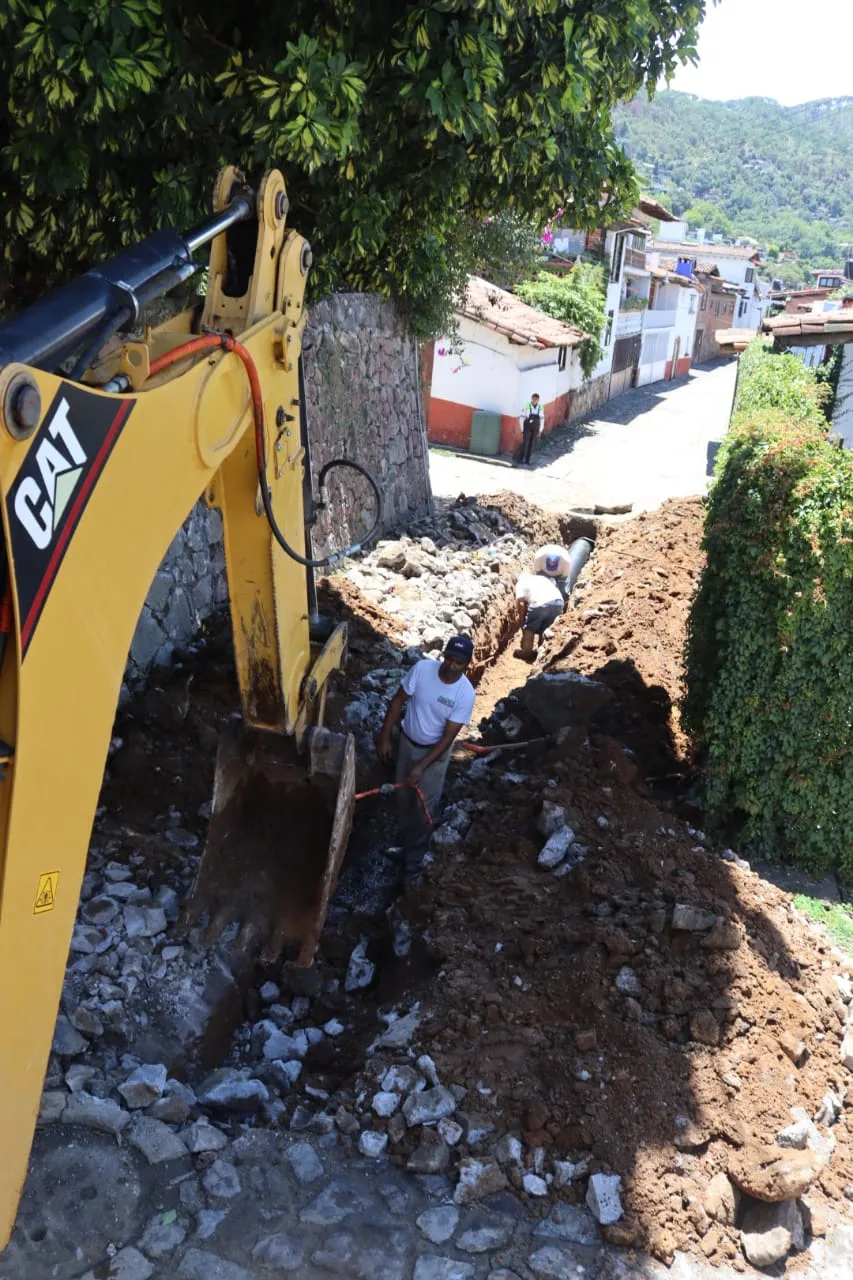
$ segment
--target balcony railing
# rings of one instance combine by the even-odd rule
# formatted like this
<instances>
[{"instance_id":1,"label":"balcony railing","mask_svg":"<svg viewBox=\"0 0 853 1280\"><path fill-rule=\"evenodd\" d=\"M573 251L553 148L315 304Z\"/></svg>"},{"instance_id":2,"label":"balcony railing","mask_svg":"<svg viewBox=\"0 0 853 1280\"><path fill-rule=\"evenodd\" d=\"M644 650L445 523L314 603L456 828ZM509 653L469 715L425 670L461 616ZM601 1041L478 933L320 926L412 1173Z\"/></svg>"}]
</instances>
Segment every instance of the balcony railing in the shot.
<instances>
[{"instance_id":1,"label":"balcony railing","mask_svg":"<svg viewBox=\"0 0 853 1280\"><path fill-rule=\"evenodd\" d=\"M617 313L615 328L615 337L620 338L639 334L642 330L644 312L637 310L627 311L621 310Z\"/></svg>"},{"instance_id":2,"label":"balcony railing","mask_svg":"<svg viewBox=\"0 0 853 1280\"><path fill-rule=\"evenodd\" d=\"M674 326L676 322L677 312L675 309L665 310L647 310L643 314L643 326L644 330L651 330L667 328Z\"/></svg>"},{"instance_id":3,"label":"balcony railing","mask_svg":"<svg viewBox=\"0 0 853 1280\"><path fill-rule=\"evenodd\" d=\"M645 270L647 265L646 262L646 252L630 248L626 248L624 255L624 266Z\"/></svg>"}]
</instances>

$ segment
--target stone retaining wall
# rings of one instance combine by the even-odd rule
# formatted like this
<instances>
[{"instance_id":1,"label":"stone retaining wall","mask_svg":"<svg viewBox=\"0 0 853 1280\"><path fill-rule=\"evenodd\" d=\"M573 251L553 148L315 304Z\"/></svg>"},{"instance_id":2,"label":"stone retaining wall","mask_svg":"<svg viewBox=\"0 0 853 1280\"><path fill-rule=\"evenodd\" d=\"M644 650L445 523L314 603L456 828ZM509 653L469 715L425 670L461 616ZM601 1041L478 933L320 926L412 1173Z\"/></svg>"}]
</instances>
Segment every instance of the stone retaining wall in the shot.
<instances>
[{"instance_id":1,"label":"stone retaining wall","mask_svg":"<svg viewBox=\"0 0 853 1280\"><path fill-rule=\"evenodd\" d=\"M426 438L420 389L417 344L395 306L372 295L348 294L330 297L312 307L305 335L305 380L314 477L331 458L345 457L364 464L375 476L383 490L382 530L387 532L429 512L431 503ZM131 685L141 682L155 665L168 661L175 646L191 641L214 610L228 601L220 516L199 504L178 532L156 576L143 609L131 649L127 677ZM370 517L368 485L354 473L343 468L329 476L329 511L322 513L315 530L314 553L317 557L360 539L366 532Z\"/></svg>"},{"instance_id":2,"label":"stone retaining wall","mask_svg":"<svg viewBox=\"0 0 853 1280\"><path fill-rule=\"evenodd\" d=\"M591 381L584 381L581 387L571 393L567 423L573 423L589 415L607 401L609 392L610 374L608 373Z\"/></svg>"}]
</instances>

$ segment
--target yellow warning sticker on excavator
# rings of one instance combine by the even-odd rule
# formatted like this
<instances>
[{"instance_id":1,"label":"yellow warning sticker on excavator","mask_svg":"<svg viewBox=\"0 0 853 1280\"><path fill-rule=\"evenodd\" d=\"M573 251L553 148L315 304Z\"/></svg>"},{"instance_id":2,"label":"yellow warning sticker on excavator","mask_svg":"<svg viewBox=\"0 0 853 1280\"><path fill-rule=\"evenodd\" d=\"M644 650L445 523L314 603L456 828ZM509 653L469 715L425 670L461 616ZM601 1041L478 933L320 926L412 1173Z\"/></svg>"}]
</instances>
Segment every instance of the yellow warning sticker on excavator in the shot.
<instances>
[{"instance_id":1,"label":"yellow warning sticker on excavator","mask_svg":"<svg viewBox=\"0 0 853 1280\"><path fill-rule=\"evenodd\" d=\"M33 913L39 914L51 911L55 908L59 871L49 873L43 873L39 878Z\"/></svg>"}]
</instances>

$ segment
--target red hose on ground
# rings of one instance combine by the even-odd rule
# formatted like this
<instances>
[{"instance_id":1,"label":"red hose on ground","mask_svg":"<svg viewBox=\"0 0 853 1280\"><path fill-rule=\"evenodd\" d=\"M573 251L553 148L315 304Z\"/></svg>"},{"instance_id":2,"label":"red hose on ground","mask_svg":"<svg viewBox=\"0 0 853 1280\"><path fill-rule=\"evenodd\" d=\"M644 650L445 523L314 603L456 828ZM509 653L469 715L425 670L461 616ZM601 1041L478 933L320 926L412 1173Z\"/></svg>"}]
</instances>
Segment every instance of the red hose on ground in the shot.
<instances>
[{"instance_id":1,"label":"red hose on ground","mask_svg":"<svg viewBox=\"0 0 853 1280\"><path fill-rule=\"evenodd\" d=\"M434 826L433 821L429 813L424 796L420 788L404 782L405 783L388 783L354 795L356 801L373 796L387 794L393 791L407 788L414 791L420 802L426 820L429 826Z\"/></svg>"}]
</instances>

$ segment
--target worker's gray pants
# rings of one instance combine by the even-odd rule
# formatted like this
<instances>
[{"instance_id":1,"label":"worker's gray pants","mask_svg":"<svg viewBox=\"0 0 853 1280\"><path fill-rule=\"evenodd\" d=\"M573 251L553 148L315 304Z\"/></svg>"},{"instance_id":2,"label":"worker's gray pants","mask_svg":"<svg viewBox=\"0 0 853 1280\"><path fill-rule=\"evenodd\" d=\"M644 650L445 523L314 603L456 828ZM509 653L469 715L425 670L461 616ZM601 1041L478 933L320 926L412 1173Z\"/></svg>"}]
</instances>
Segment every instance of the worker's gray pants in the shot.
<instances>
[{"instance_id":1,"label":"worker's gray pants","mask_svg":"<svg viewBox=\"0 0 853 1280\"><path fill-rule=\"evenodd\" d=\"M416 875L428 845L431 828L424 815L420 801L414 789L404 788L397 792L398 818L400 838L404 851L406 877ZM450 748L426 770L419 785L433 824L440 818L441 799L450 758ZM401 732L399 741L396 770L396 782L404 783L412 767L426 756L433 747L419 747Z\"/></svg>"}]
</instances>

